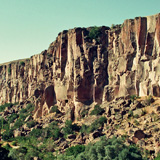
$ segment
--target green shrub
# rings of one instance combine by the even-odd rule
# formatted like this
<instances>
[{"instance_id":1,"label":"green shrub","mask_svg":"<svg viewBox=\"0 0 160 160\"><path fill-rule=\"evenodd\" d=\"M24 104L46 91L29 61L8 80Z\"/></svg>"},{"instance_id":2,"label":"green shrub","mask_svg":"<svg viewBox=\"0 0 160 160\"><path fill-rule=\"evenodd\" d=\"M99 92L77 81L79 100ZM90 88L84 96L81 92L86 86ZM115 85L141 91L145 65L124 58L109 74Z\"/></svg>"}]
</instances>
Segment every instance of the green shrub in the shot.
<instances>
[{"instance_id":1,"label":"green shrub","mask_svg":"<svg viewBox=\"0 0 160 160\"><path fill-rule=\"evenodd\" d=\"M75 130L76 131L79 131L80 128L78 128L80 127L75 124L72 125L72 121L71 120L67 120L65 123L65 127L62 129L65 136L67 136L69 134L73 134Z\"/></svg>"},{"instance_id":2,"label":"green shrub","mask_svg":"<svg viewBox=\"0 0 160 160\"><path fill-rule=\"evenodd\" d=\"M6 150L10 150L11 148L11 147L7 142L6 145L2 147L5 148Z\"/></svg>"},{"instance_id":3,"label":"green shrub","mask_svg":"<svg viewBox=\"0 0 160 160\"><path fill-rule=\"evenodd\" d=\"M104 116L103 116L99 118L98 121L99 124L102 125L105 123L107 123L107 118Z\"/></svg>"},{"instance_id":4,"label":"green shrub","mask_svg":"<svg viewBox=\"0 0 160 160\"><path fill-rule=\"evenodd\" d=\"M58 106L52 106L51 111L50 109L50 113L52 113L56 112L57 114L60 113L59 108L58 110Z\"/></svg>"},{"instance_id":5,"label":"green shrub","mask_svg":"<svg viewBox=\"0 0 160 160\"><path fill-rule=\"evenodd\" d=\"M89 127L88 131L91 133L95 131L96 130L102 126L100 125L99 124L94 122L95 123L92 123Z\"/></svg>"},{"instance_id":6,"label":"green shrub","mask_svg":"<svg viewBox=\"0 0 160 160\"><path fill-rule=\"evenodd\" d=\"M17 149L11 149L8 156L14 160L22 160L22 159L26 160L25 157L25 156L27 153L27 148L25 147L21 147Z\"/></svg>"},{"instance_id":7,"label":"green shrub","mask_svg":"<svg viewBox=\"0 0 160 160\"><path fill-rule=\"evenodd\" d=\"M121 28L125 27L124 26L124 22L122 25L121 23Z\"/></svg>"},{"instance_id":8,"label":"green shrub","mask_svg":"<svg viewBox=\"0 0 160 160\"><path fill-rule=\"evenodd\" d=\"M37 138L41 136L42 132L42 130L40 129L34 129L30 132L30 136L36 137Z\"/></svg>"},{"instance_id":9,"label":"green shrub","mask_svg":"<svg viewBox=\"0 0 160 160\"><path fill-rule=\"evenodd\" d=\"M55 157L52 152L46 152L43 156L43 160L54 160L55 158Z\"/></svg>"},{"instance_id":10,"label":"green shrub","mask_svg":"<svg viewBox=\"0 0 160 160\"><path fill-rule=\"evenodd\" d=\"M42 132L41 137L46 138L44 139L48 138L51 138L55 140L59 138L61 134L60 130L57 125L56 127L55 125L55 127L51 129L52 128L48 128L48 127L43 129Z\"/></svg>"},{"instance_id":11,"label":"green shrub","mask_svg":"<svg viewBox=\"0 0 160 160\"><path fill-rule=\"evenodd\" d=\"M133 111L131 109L128 113L128 117L133 117Z\"/></svg>"},{"instance_id":12,"label":"green shrub","mask_svg":"<svg viewBox=\"0 0 160 160\"><path fill-rule=\"evenodd\" d=\"M58 126L58 122L56 121L54 121L50 123L49 126L50 129L53 129Z\"/></svg>"},{"instance_id":13,"label":"green shrub","mask_svg":"<svg viewBox=\"0 0 160 160\"><path fill-rule=\"evenodd\" d=\"M31 147L27 148L27 153L25 155L25 159L28 160L32 160L34 157L38 157L40 153L40 152L37 147Z\"/></svg>"},{"instance_id":14,"label":"green shrub","mask_svg":"<svg viewBox=\"0 0 160 160\"><path fill-rule=\"evenodd\" d=\"M158 154L158 156L153 160L160 160L160 154Z\"/></svg>"},{"instance_id":15,"label":"green shrub","mask_svg":"<svg viewBox=\"0 0 160 160\"><path fill-rule=\"evenodd\" d=\"M20 110L20 114L23 113L27 113L27 109L23 108Z\"/></svg>"},{"instance_id":16,"label":"green shrub","mask_svg":"<svg viewBox=\"0 0 160 160\"><path fill-rule=\"evenodd\" d=\"M119 129L120 125L118 124L117 123L114 127L115 129Z\"/></svg>"},{"instance_id":17,"label":"green shrub","mask_svg":"<svg viewBox=\"0 0 160 160\"><path fill-rule=\"evenodd\" d=\"M139 115L137 114L133 116L135 117L133 118L139 118Z\"/></svg>"},{"instance_id":18,"label":"green shrub","mask_svg":"<svg viewBox=\"0 0 160 160\"><path fill-rule=\"evenodd\" d=\"M112 24L111 27L111 29L114 29L116 25L114 24Z\"/></svg>"},{"instance_id":19,"label":"green shrub","mask_svg":"<svg viewBox=\"0 0 160 160\"><path fill-rule=\"evenodd\" d=\"M21 114L23 113L19 114L19 119L23 121L26 119L29 114Z\"/></svg>"},{"instance_id":20,"label":"green shrub","mask_svg":"<svg viewBox=\"0 0 160 160\"><path fill-rule=\"evenodd\" d=\"M76 148L72 147L66 150L66 153L63 155L65 156L61 155L58 156L58 160L66 160L70 159L75 160L143 160L140 150L135 146L132 145L128 146L125 145L123 140L122 139L118 139L114 137L111 139L107 139L104 137L102 137L100 141L99 141L94 144L89 144L83 148L84 147L79 146Z\"/></svg>"},{"instance_id":21,"label":"green shrub","mask_svg":"<svg viewBox=\"0 0 160 160\"><path fill-rule=\"evenodd\" d=\"M34 129L30 132L30 136L33 137L40 137L45 140L49 139L50 138L54 140L58 139L62 134L60 131L61 131L58 126L56 122L53 122L49 125L50 126L42 129Z\"/></svg>"},{"instance_id":22,"label":"green shrub","mask_svg":"<svg viewBox=\"0 0 160 160\"><path fill-rule=\"evenodd\" d=\"M136 120L134 120L135 125L138 126L139 124L140 123Z\"/></svg>"},{"instance_id":23,"label":"green shrub","mask_svg":"<svg viewBox=\"0 0 160 160\"><path fill-rule=\"evenodd\" d=\"M17 137L14 139L18 142L18 146L20 146L20 148L16 149L11 149L9 155L11 157L15 160L23 160L21 159L27 160L31 160L35 157L38 157L38 159L48 160L52 160L56 158L53 156L53 152L55 148L54 140L50 138L46 139L41 139L42 144L40 146L40 141L36 139L40 136L39 135L41 136L41 133L39 134L40 129L38 132L38 134L34 132L37 132L37 130L32 130L34 133L34 136L21 137Z\"/></svg>"},{"instance_id":24,"label":"green shrub","mask_svg":"<svg viewBox=\"0 0 160 160\"><path fill-rule=\"evenodd\" d=\"M66 151L66 155L69 156L74 156L75 157L80 153L85 151L85 146L83 145L75 145L77 146L73 146L67 149Z\"/></svg>"},{"instance_id":25,"label":"green shrub","mask_svg":"<svg viewBox=\"0 0 160 160\"><path fill-rule=\"evenodd\" d=\"M93 110L91 111L90 115L101 115L106 111L99 106L99 105L95 105Z\"/></svg>"},{"instance_id":26,"label":"green shrub","mask_svg":"<svg viewBox=\"0 0 160 160\"><path fill-rule=\"evenodd\" d=\"M68 120L65 122L65 127L63 128L63 132L65 135L72 134L73 133L72 126L72 121Z\"/></svg>"},{"instance_id":27,"label":"green shrub","mask_svg":"<svg viewBox=\"0 0 160 160\"><path fill-rule=\"evenodd\" d=\"M17 142L15 141L14 140L11 144L14 146L17 146Z\"/></svg>"},{"instance_id":28,"label":"green shrub","mask_svg":"<svg viewBox=\"0 0 160 160\"><path fill-rule=\"evenodd\" d=\"M10 123L6 121L6 124L5 122L3 129L4 127L4 130L8 131L10 128Z\"/></svg>"},{"instance_id":29,"label":"green shrub","mask_svg":"<svg viewBox=\"0 0 160 160\"><path fill-rule=\"evenodd\" d=\"M106 123L107 122L107 118L103 116L93 122L90 126L88 126L84 124L81 126L80 132L82 133L86 133L87 134L92 132L103 126L105 122Z\"/></svg>"},{"instance_id":30,"label":"green shrub","mask_svg":"<svg viewBox=\"0 0 160 160\"><path fill-rule=\"evenodd\" d=\"M88 126L84 124L81 126L80 132L83 133L87 133L88 135L89 131L89 126Z\"/></svg>"},{"instance_id":31,"label":"green shrub","mask_svg":"<svg viewBox=\"0 0 160 160\"><path fill-rule=\"evenodd\" d=\"M13 137L13 130L9 130L5 131L2 135L2 139L6 141L7 141L11 138Z\"/></svg>"},{"instance_id":32,"label":"green shrub","mask_svg":"<svg viewBox=\"0 0 160 160\"><path fill-rule=\"evenodd\" d=\"M2 117L0 117L0 129L2 129L3 130L5 125L8 124L6 120Z\"/></svg>"},{"instance_id":33,"label":"green shrub","mask_svg":"<svg viewBox=\"0 0 160 160\"><path fill-rule=\"evenodd\" d=\"M137 98L137 96L135 95L131 95L130 98L132 102L133 104L134 102Z\"/></svg>"},{"instance_id":34,"label":"green shrub","mask_svg":"<svg viewBox=\"0 0 160 160\"><path fill-rule=\"evenodd\" d=\"M24 120L19 118L19 120L18 118L14 124L13 128L14 130L21 127L24 123Z\"/></svg>"},{"instance_id":35,"label":"green shrub","mask_svg":"<svg viewBox=\"0 0 160 160\"><path fill-rule=\"evenodd\" d=\"M96 27L92 27L90 31L88 36L91 40L95 39L97 42L99 35L100 37L101 32L100 27L94 26Z\"/></svg>"},{"instance_id":36,"label":"green shrub","mask_svg":"<svg viewBox=\"0 0 160 160\"><path fill-rule=\"evenodd\" d=\"M34 127L36 124L37 123L33 120L28 122L27 123L27 127L30 128Z\"/></svg>"},{"instance_id":37,"label":"green shrub","mask_svg":"<svg viewBox=\"0 0 160 160\"><path fill-rule=\"evenodd\" d=\"M6 107L10 108L14 105L11 103L5 103L5 104L0 106L0 112L3 112L4 111Z\"/></svg>"},{"instance_id":38,"label":"green shrub","mask_svg":"<svg viewBox=\"0 0 160 160\"><path fill-rule=\"evenodd\" d=\"M54 129L53 132L53 139L58 139L60 137L61 133L59 128L58 127Z\"/></svg>"},{"instance_id":39,"label":"green shrub","mask_svg":"<svg viewBox=\"0 0 160 160\"><path fill-rule=\"evenodd\" d=\"M16 119L20 116L17 115L19 114L13 113L8 117L8 121L9 123L13 123L15 119Z\"/></svg>"},{"instance_id":40,"label":"green shrub","mask_svg":"<svg viewBox=\"0 0 160 160\"><path fill-rule=\"evenodd\" d=\"M24 61L20 61L20 66L25 66L25 62Z\"/></svg>"},{"instance_id":41,"label":"green shrub","mask_svg":"<svg viewBox=\"0 0 160 160\"><path fill-rule=\"evenodd\" d=\"M33 111L35 107L34 104L28 103L30 104L27 104L26 108L27 112L32 112Z\"/></svg>"},{"instance_id":42,"label":"green shrub","mask_svg":"<svg viewBox=\"0 0 160 160\"><path fill-rule=\"evenodd\" d=\"M11 72L11 67L9 67L8 69L8 73L10 76Z\"/></svg>"}]
</instances>

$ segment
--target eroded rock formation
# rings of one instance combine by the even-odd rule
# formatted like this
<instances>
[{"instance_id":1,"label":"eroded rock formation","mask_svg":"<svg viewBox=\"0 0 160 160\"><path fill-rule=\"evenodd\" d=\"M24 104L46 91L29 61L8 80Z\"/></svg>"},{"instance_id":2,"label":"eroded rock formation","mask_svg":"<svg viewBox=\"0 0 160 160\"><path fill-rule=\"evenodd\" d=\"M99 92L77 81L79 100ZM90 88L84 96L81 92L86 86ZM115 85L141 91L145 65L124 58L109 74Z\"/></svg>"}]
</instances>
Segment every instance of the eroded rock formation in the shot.
<instances>
[{"instance_id":1,"label":"eroded rock formation","mask_svg":"<svg viewBox=\"0 0 160 160\"><path fill-rule=\"evenodd\" d=\"M117 97L135 94L139 96L143 96L152 94L155 96L160 96L160 55L160 14L147 17L138 17L134 19L125 20L124 24L114 26L113 28L105 27L104 26L99 28L99 37L94 39L89 36L90 31L94 28L77 28L59 33L57 40L50 44L49 48L40 54L32 56L30 59L16 61L0 65L0 104L7 102L20 102L32 98L36 106L35 117L38 117L47 114L52 106L57 103L60 109L67 113L70 109L71 119L78 117L80 112L84 105L88 105L94 102L97 103L102 103L105 101L111 101Z\"/></svg>"}]
</instances>

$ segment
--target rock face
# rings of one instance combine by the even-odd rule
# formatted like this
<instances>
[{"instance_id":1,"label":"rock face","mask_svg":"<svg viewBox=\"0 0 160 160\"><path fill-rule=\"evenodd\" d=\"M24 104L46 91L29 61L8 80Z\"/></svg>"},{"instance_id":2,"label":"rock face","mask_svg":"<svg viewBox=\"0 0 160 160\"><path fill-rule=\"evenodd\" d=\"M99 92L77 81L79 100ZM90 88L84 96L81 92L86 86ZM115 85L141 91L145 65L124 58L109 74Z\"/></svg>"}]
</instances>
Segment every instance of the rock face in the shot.
<instances>
[{"instance_id":1,"label":"rock face","mask_svg":"<svg viewBox=\"0 0 160 160\"><path fill-rule=\"evenodd\" d=\"M67 112L70 108L72 119L79 116L79 114L83 106L91 104L92 102L101 103L105 101L111 101L117 97L135 94L139 96L151 95L160 96L160 31L160 14L147 17L138 17L134 19L127 20L121 25L117 25L113 28L105 27L100 27L98 37L94 38L90 37L90 33L95 28L77 28L59 33L57 40L50 44L49 48L40 54L32 56L30 59L20 60L0 65L0 104L7 102L18 102L27 100L28 98L32 98L36 106L35 117L43 116L48 113L51 107L55 104L57 104L61 110Z\"/></svg>"}]
</instances>

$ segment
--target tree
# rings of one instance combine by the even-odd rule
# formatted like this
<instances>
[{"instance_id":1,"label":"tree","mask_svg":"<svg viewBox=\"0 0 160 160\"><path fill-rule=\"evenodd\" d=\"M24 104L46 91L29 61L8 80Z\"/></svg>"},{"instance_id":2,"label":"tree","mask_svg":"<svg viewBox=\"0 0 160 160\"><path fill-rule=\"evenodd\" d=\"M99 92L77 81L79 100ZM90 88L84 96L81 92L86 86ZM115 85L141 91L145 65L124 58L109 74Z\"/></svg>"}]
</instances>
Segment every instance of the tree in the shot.
<instances>
[{"instance_id":1,"label":"tree","mask_svg":"<svg viewBox=\"0 0 160 160\"><path fill-rule=\"evenodd\" d=\"M88 36L91 40L95 39L97 41L100 34L101 34L100 27L95 26L93 27L92 27L90 31Z\"/></svg>"}]
</instances>

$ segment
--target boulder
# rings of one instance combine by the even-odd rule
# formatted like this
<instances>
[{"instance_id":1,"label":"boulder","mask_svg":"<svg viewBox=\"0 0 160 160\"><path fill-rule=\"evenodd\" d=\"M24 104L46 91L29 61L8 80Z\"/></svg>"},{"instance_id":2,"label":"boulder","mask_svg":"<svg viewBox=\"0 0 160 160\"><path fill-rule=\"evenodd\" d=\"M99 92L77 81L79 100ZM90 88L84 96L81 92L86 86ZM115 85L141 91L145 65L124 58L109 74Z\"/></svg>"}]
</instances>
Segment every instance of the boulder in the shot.
<instances>
[{"instance_id":1,"label":"boulder","mask_svg":"<svg viewBox=\"0 0 160 160\"><path fill-rule=\"evenodd\" d=\"M146 137L146 134L141 130L136 130L134 133L134 137L138 139L139 140L140 140Z\"/></svg>"}]
</instances>

